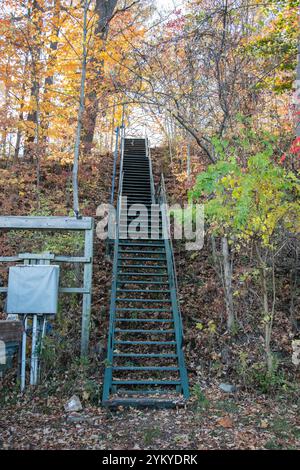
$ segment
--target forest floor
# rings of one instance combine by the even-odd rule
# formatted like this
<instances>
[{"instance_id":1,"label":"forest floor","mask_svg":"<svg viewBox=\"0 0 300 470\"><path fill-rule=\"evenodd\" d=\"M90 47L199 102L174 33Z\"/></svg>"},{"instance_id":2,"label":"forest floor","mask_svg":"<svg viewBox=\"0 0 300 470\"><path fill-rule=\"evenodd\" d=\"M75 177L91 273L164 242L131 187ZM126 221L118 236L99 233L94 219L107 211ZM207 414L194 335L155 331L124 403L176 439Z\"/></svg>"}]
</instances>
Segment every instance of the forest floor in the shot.
<instances>
[{"instance_id":1,"label":"forest floor","mask_svg":"<svg viewBox=\"0 0 300 470\"><path fill-rule=\"evenodd\" d=\"M192 394L185 406L170 410L118 409L111 412L99 406L104 365L111 277L111 263L105 255L105 244L95 237L94 280L91 343L91 365L83 365L74 359L80 332L80 301L66 303L59 338L64 338L65 346L59 349L40 386L35 390L28 389L24 395L19 394L14 371L9 372L0 384L0 449L265 449L300 449L299 388L299 373L291 368L291 332L285 309L284 294L279 302L280 314L274 329L274 348L281 362L280 375L272 377L272 384L266 384L261 374L262 333L258 326L256 297L249 297L248 289L240 289L240 329L233 338L224 329L224 308L222 286L212 266L207 245L200 253L186 252L180 244L175 246L179 286L185 333L185 352ZM24 163L1 171L0 190L6 195L0 202L1 214L36 214L35 175L33 165ZM112 160L110 154L98 158L81 166L80 186L83 215L95 216L97 204L109 201ZM40 205L44 214L65 215L70 198L65 192L71 168L61 167L54 162L42 165ZM186 191L184 181L169 175L167 185L171 200L182 200ZM14 254L26 240L4 234L0 240L2 253L6 255ZM84 409L76 413L66 413L63 406L73 394L79 395ZM169 173L162 152L154 152L153 168L157 179L161 169ZM236 393L225 393L219 388L223 382L236 385ZM244 266L238 266L242 274ZM29 239L32 246L36 242ZM6 277L2 270L0 276Z\"/></svg>"},{"instance_id":2,"label":"forest floor","mask_svg":"<svg viewBox=\"0 0 300 470\"><path fill-rule=\"evenodd\" d=\"M45 398L34 397L17 400L4 406L1 411L0 422L0 449L102 449L107 450L158 449L181 449L185 450L202 449L300 449L300 433L299 410L297 404L285 401L284 397L274 399L243 393L228 397L215 386L210 386L205 389L205 399L192 398L185 407L171 410L155 410L119 409L115 411L109 411L98 406L86 406L82 412L66 414L63 407L65 401L56 396Z\"/></svg>"}]
</instances>

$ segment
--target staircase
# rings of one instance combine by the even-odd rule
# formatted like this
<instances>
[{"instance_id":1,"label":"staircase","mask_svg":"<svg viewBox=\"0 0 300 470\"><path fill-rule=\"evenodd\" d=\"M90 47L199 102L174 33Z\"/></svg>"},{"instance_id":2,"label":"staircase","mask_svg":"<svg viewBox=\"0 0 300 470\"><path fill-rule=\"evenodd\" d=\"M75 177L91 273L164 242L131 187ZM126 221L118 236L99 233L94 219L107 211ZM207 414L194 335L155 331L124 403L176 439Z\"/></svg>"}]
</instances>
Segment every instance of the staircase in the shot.
<instances>
[{"instance_id":1,"label":"staircase","mask_svg":"<svg viewBox=\"0 0 300 470\"><path fill-rule=\"evenodd\" d=\"M177 297L177 288L173 252L170 240L162 235L167 233L167 215L164 211L165 193L163 178L155 195L150 154L146 139L124 139L122 144L116 228L116 236L114 242L114 257L107 359L104 379L103 406L143 406L172 407L189 396L188 382L182 347L183 338L180 312ZM137 213L133 210L138 208L142 211ZM140 228L137 234L136 225Z\"/></svg>"}]
</instances>

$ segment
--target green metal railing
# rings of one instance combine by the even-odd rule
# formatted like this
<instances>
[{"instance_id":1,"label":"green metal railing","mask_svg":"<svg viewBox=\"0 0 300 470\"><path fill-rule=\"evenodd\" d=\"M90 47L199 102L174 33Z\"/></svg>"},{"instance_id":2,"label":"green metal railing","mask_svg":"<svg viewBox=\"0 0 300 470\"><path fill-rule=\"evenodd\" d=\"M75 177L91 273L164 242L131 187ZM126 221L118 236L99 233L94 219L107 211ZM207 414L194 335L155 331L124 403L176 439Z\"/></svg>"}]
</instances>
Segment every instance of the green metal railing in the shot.
<instances>
[{"instance_id":1,"label":"green metal railing","mask_svg":"<svg viewBox=\"0 0 300 470\"><path fill-rule=\"evenodd\" d=\"M155 201L155 188L153 175L152 166L151 151L148 138L147 135L145 139L146 149L146 154L148 158L149 162L150 177L150 181L152 197L152 202L154 205Z\"/></svg>"},{"instance_id":2,"label":"green metal railing","mask_svg":"<svg viewBox=\"0 0 300 470\"><path fill-rule=\"evenodd\" d=\"M111 293L109 320L108 350L108 353L105 365L105 370L103 392L103 401L108 400L112 381L112 370L113 362L114 340L115 318L116 307L117 285L118 266L119 246L119 229L120 217L122 202L122 196L123 176L124 174L123 169L124 151L125 129L123 128L121 140L120 170L120 175L118 191L117 207L115 220L114 241L114 248L113 269Z\"/></svg>"},{"instance_id":3,"label":"green metal railing","mask_svg":"<svg viewBox=\"0 0 300 470\"><path fill-rule=\"evenodd\" d=\"M166 193L165 183L163 174L161 174L160 181L155 194L155 198L161 209L163 230L167 261L169 284L170 286L172 307L175 327L176 345L179 367L180 371L182 391L185 398L189 398L189 391L188 380L183 351L183 344L184 340L182 319L180 305L177 295L179 291L173 246L170 228L170 220L167 208L168 204Z\"/></svg>"}]
</instances>

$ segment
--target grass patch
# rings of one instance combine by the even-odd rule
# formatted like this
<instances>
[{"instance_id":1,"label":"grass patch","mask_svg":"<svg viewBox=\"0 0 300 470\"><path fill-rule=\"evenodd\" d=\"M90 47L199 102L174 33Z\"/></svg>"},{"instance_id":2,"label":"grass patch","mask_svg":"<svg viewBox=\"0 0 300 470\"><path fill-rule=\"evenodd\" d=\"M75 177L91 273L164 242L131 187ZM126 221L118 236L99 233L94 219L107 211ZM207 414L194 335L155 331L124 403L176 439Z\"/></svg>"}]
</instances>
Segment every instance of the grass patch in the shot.
<instances>
[{"instance_id":1,"label":"grass patch","mask_svg":"<svg viewBox=\"0 0 300 470\"><path fill-rule=\"evenodd\" d=\"M144 432L143 439L146 446L153 444L154 440L160 437L161 433L161 430L157 427L153 427L155 428L148 428L144 430Z\"/></svg>"}]
</instances>

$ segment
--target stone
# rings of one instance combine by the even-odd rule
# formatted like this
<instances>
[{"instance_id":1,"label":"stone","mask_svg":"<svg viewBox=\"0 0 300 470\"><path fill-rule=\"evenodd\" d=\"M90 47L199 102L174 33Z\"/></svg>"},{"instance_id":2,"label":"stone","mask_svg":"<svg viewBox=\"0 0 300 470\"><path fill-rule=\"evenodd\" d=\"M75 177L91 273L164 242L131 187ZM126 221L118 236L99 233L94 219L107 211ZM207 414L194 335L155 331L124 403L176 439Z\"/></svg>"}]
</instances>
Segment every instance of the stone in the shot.
<instances>
[{"instance_id":1,"label":"stone","mask_svg":"<svg viewBox=\"0 0 300 470\"><path fill-rule=\"evenodd\" d=\"M83 409L82 405L78 396L74 395L66 402L66 403L64 406L65 411L68 412L73 412L80 411Z\"/></svg>"},{"instance_id":2,"label":"stone","mask_svg":"<svg viewBox=\"0 0 300 470\"><path fill-rule=\"evenodd\" d=\"M219 386L219 387L223 392L228 393L235 393L237 389L238 388L234 385L233 384L221 383Z\"/></svg>"},{"instance_id":3,"label":"stone","mask_svg":"<svg viewBox=\"0 0 300 470\"><path fill-rule=\"evenodd\" d=\"M87 415L79 414L75 412L74 412L67 416L67 422L69 423L73 423L77 424L86 422L87 423L92 423L94 419Z\"/></svg>"}]
</instances>

